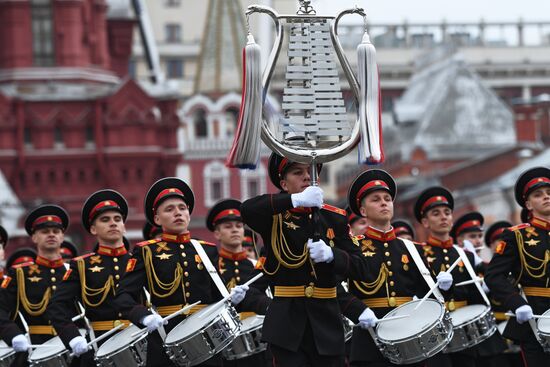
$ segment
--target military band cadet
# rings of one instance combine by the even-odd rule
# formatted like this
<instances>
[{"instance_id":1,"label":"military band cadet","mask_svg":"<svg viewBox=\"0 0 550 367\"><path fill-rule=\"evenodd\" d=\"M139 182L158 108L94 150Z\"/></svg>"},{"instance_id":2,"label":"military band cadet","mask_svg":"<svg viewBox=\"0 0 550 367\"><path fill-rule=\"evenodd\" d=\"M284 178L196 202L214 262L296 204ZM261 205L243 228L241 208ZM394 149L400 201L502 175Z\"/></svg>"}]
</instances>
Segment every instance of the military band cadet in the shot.
<instances>
[{"instance_id":1,"label":"military band cadet","mask_svg":"<svg viewBox=\"0 0 550 367\"><path fill-rule=\"evenodd\" d=\"M550 365L550 354L545 354L541 346L536 340L536 325L532 314L541 314L550 309L550 290L549 286L550 272L547 265L549 261L550 245L550 169L542 167L537 167L524 172L516 182L515 191L515 198L518 204L532 213L531 222L512 227L505 231L501 241L496 247L494 256L489 265L485 279L495 298L504 305L506 309L512 310L516 317L510 319L504 332L505 337L521 342L525 365L530 366L545 366ZM522 287L524 295L517 288L518 283ZM508 278L510 273L514 281Z\"/></svg>"},{"instance_id":2,"label":"military band cadet","mask_svg":"<svg viewBox=\"0 0 550 367\"><path fill-rule=\"evenodd\" d=\"M350 360L352 366L395 366L382 356L369 332L365 329L376 326L377 320L396 307L413 300L413 296L422 297L428 289L427 285L403 241L397 238L395 231L391 224L396 188L393 178L385 171L374 169L361 173L351 185L348 195L348 204L354 214L368 219L369 225L362 235L357 236L363 255L368 262L371 272L368 277L356 280L348 279L349 295L339 295L343 314L360 325L354 329L351 346ZM417 247L413 246L415 252Z\"/></svg>"},{"instance_id":3,"label":"military band cadet","mask_svg":"<svg viewBox=\"0 0 550 367\"><path fill-rule=\"evenodd\" d=\"M146 196L144 208L147 221L163 228L162 238L137 243L132 257L128 262L127 271L121 282L115 301L122 315L136 325L144 325L150 332L147 354L147 366L169 366L173 365L164 351L162 340L157 330L163 323L162 316L167 316L187 305L200 300L202 305L195 306L190 312L195 312L205 306L221 299L222 297L205 266L204 261L191 242L191 234L188 229L194 205L194 194L185 182L177 178L165 178L153 183ZM213 265L218 263L218 253L215 245L199 240ZM140 302L140 294L144 286L150 294L151 302L157 313L153 313ZM164 328L167 333L181 321L184 315L172 319ZM238 297L232 297L232 303L243 299L246 292L237 286ZM218 356L206 362L210 364L219 364L222 359Z\"/></svg>"},{"instance_id":4,"label":"military band cadet","mask_svg":"<svg viewBox=\"0 0 550 367\"><path fill-rule=\"evenodd\" d=\"M263 339L270 344L275 366L341 366L344 356L344 333L341 315L336 296L336 287L340 281L336 274L360 276L365 274L367 264L362 258L359 248L350 237L345 210L323 204L323 197L321 188L311 186L310 165L292 162L276 154L272 154L269 163L269 173L272 183L282 191L277 194L265 194L245 201L241 207L241 213L245 223L262 236L266 255L263 269L268 278L274 298L265 317L263 328ZM321 234L319 241L312 240L315 227L312 221L312 208L320 208L318 228Z\"/></svg>"},{"instance_id":5,"label":"military band cadet","mask_svg":"<svg viewBox=\"0 0 550 367\"><path fill-rule=\"evenodd\" d=\"M247 251L243 249L244 225L240 212L241 201L232 199L227 199L219 202L210 209L206 221L207 228L214 233L214 236L219 243L219 253L218 270L229 292L236 286L244 283L260 272L255 267L252 261L248 258ZM265 291L267 284L261 278L247 291L246 296L237 306L237 310L240 311L241 321L256 314L265 315L271 299L267 297ZM249 357L230 361L224 361L223 366L248 366L257 367L262 366L265 360L264 352Z\"/></svg>"},{"instance_id":6,"label":"military band cadet","mask_svg":"<svg viewBox=\"0 0 550 367\"><path fill-rule=\"evenodd\" d=\"M485 263L479 255L480 250L484 247L483 243L484 235L483 230L484 218L482 214L476 211L465 213L454 222L451 232L451 236L455 239L456 244L467 250L474 256L475 268L479 276L483 277L486 272L488 263ZM498 331L485 340L474 347L476 354L476 365L482 365L488 367L494 366L502 367L502 365L507 363L506 359L503 353L506 348L506 343ZM489 294L489 290L483 281L482 286L485 292Z\"/></svg>"},{"instance_id":7,"label":"military band cadet","mask_svg":"<svg viewBox=\"0 0 550 367\"><path fill-rule=\"evenodd\" d=\"M85 229L97 239L98 247L96 251L73 259L47 309L48 315L52 323L64 344L77 356L87 353L81 358L81 366L96 366L93 357L93 352L86 353L88 349L86 339L80 335L78 328L70 319L75 315L67 311L78 301L84 306L86 317L90 320L93 331L93 337L97 337L121 323L127 326L129 320L121 320L121 316L113 304L113 298L120 280L124 273L129 255L122 241L128 209L127 203L123 196L114 190L105 189L94 193L85 202L82 211L82 223Z\"/></svg>"},{"instance_id":8,"label":"military band cadet","mask_svg":"<svg viewBox=\"0 0 550 367\"><path fill-rule=\"evenodd\" d=\"M142 231L142 235L144 240L149 240L154 239L161 238L162 232L162 228L159 227L148 222L146 222L143 227Z\"/></svg>"},{"instance_id":9,"label":"military band cadet","mask_svg":"<svg viewBox=\"0 0 550 367\"><path fill-rule=\"evenodd\" d=\"M16 250L11 254L6 262L6 269L9 269L20 264L34 262L37 256L36 250L29 248L21 248Z\"/></svg>"},{"instance_id":10,"label":"military band cadet","mask_svg":"<svg viewBox=\"0 0 550 367\"><path fill-rule=\"evenodd\" d=\"M65 262L70 262L71 259L77 257L78 255L78 250L76 246L71 242L66 240L64 240L61 245L60 250L62 257L63 258Z\"/></svg>"},{"instance_id":11,"label":"military band cadet","mask_svg":"<svg viewBox=\"0 0 550 367\"><path fill-rule=\"evenodd\" d=\"M60 252L60 246L64 238L64 233L70 221L65 210L55 205L43 205L32 211L25 220L25 228L37 248L38 255L34 263L30 262L20 264L11 268L2 283L0 297L0 336L18 352L26 352L31 347L18 317L18 311L22 314L28 325L31 344L40 344L54 337L56 334L46 313L46 309L66 270ZM20 353L15 364L20 367L26 365L26 353Z\"/></svg>"},{"instance_id":12,"label":"military band cadet","mask_svg":"<svg viewBox=\"0 0 550 367\"><path fill-rule=\"evenodd\" d=\"M512 227L512 223L505 221L497 221L490 225L487 229L485 233L484 239L485 245L490 251L488 255L484 259L483 253L480 255L485 262L489 262L491 260L496 248L500 242L506 229Z\"/></svg>"},{"instance_id":13,"label":"military band cadet","mask_svg":"<svg viewBox=\"0 0 550 367\"><path fill-rule=\"evenodd\" d=\"M453 240L450 234L452 228L454 201L450 192L442 187L431 187L422 192L414 205L414 213L417 220L429 233L429 238L422 247L423 255L430 267L433 274L449 274L445 271L456 261L459 256L457 249L453 245ZM451 283L447 292L443 292L448 310L453 311L468 304L481 303L482 299L476 287L472 285L460 287L451 287ZM427 365L436 367L455 366L475 366L476 351L470 348L459 352L445 354L439 353L427 361ZM451 273L454 282L466 281L471 279L462 261ZM472 253L466 252L467 258L473 267L474 257Z\"/></svg>"},{"instance_id":14,"label":"military band cadet","mask_svg":"<svg viewBox=\"0 0 550 367\"><path fill-rule=\"evenodd\" d=\"M396 220L391 223L391 224L397 237L414 241L415 236L415 232L413 227L408 221L404 220Z\"/></svg>"},{"instance_id":15,"label":"military band cadet","mask_svg":"<svg viewBox=\"0 0 550 367\"><path fill-rule=\"evenodd\" d=\"M368 222L367 218L362 217L354 213L353 212L348 206L346 209L346 211L348 219L348 223L350 227L351 231L352 234L356 236L358 235L362 235L365 231L368 226Z\"/></svg>"}]
</instances>

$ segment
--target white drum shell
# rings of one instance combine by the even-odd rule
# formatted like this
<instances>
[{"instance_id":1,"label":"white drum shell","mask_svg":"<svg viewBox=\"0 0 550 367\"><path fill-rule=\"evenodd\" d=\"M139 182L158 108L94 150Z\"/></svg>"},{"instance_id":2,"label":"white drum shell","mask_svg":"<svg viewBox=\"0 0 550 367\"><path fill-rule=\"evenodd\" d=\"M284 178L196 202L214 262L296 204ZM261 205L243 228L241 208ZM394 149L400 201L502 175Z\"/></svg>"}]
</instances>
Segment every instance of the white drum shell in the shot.
<instances>
[{"instance_id":1,"label":"white drum shell","mask_svg":"<svg viewBox=\"0 0 550 367\"><path fill-rule=\"evenodd\" d=\"M267 350L267 344L261 341L264 316L256 315L242 321L242 327L240 332L229 346L222 352L225 359L230 360L242 359L261 352Z\"/></svg>"},{"instance_id":2,"label":"white drum shell","mask_svg":"<svg viewBox=\"0 0 550 367\"><path fill-rule=\"evenodd\" d=\"M7 345L4 341L0 340L0 367L10 367L13 362L14 362L15 358L15 351Z\"/></svg>"},{"instance_id":3,"label":"white drum shell","mask_svg":"<svg viewBox=\"0 0 550 367\"><path fill-rule=\"evenodd\" d=\"M537 328L538 338L541 345L545 353L550 353L550 319L539 318L537 321ZM550 317L550 310L548 310L542 315Z\"/></svg>"},{"instance_id":4,"label":"white drum shell","mask_svg":"<svg viewBox=\"0 0 550 367\"><path fill-rule=\"evenodd\" d=\"M451 339L453 334L452 324L450 319L442 304L435 300L427 298L418 310L413 310L416 305L421 300L415 300L404 304L391 311L383 317L388 317L409 314L411 319L402 319L379 323L376 329L377 338L376 343L382 354L391 362L395 364L409 364L418 362L426 359L436 354L445 348ZM402 323L410 323L414 318L415 314L420 315L432 314L433 309L437 309L440 314L434 315L433 321L421 326L417 332L408 336L393 339L380 337L379 332L389 323L395 323L395 325L405 325ZM427 310L428 306L431 311Z\"/></svg>"},{"instance_id":5,"label":"white drum shell","mask_svg":"<svg viewBox=\"0 0 550 367\"><path fill-rule=\"evenodd\" d=\"M147 357L147 333L134 337L130 336L141 329L132 324L130 326L112 336L104 343L99 347L96 353L95 360L98 367L142 367L146 365Z\"/></svg>"},{"instance_id":6,"label":"white drum shell","mask_svg":"<svg viewBox=\"0 0 550 367\"><path fill-rule=\"evenodd\" d=\"M453 320L453 315L460 315L460 320L453 321L453 328L454 334L452 339L443 352L444 353L451 353L458 352L462 350L470 348L478 344L487 339L497 331L497 322L490 307L483 305L468 305L460 308L450 313L451 321Z\"/></svg>"},{"instance_id":7,"label":"white drum shell","mask_svg":"<svg viewBox=\"0 0 550 367\"><path fill-rule=\"evenodd\" d=\"M213 304L193 314L181 322L167 335L164 346L167 354L176 365L184 367L194 366L207 360L224 349L235 339L241 328L241 323L238 314L232 306L228 302L221 304ZM197 326L201 321L201 317L207 314L210 316L204 317L204 323L198 327ZM211 308L218 308L220 309L212 312ZM179 334L186 335L180 339Z\"/></svg>"},{"instance_id":8,"label":"white drum shell","mask_svg":"<svg viewBox=\"0 0 550 367\"><path fill-rule=\"evenodd\" d=\"M30 367L69 367L71 361L70 352L65 347L63 343L59 337L53 337L41 345L46 346L53 346L50 348L35 348L29 355L28 360Z\"/></svg>"}]
</instances>

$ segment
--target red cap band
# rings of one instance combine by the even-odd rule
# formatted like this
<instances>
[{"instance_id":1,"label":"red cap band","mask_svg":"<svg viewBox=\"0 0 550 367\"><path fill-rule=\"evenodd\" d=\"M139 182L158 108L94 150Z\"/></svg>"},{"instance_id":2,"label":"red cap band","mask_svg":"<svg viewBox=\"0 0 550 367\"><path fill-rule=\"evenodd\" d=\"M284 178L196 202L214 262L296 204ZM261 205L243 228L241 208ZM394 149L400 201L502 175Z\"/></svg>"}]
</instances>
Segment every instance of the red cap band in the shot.
<instances>
[{"instance_id":1,"label":"red cap band","mask_svg":"<svg viewBox=\"0 0 550 367\"><path fill-rule=\"evenodd\" d=\"M212 222L212 224L214 224L219 220L225 217L230 216L235 216L240 217L241 215L240 211L236 209L226 209L217 214L214 218Z\"/></svg>"},{"instance_id":2,"label":"red cap band","mask_svg":"<svg viewBox=\"0 0 550 367\"><path fill-rule=\"evenodd\" d=\"M446 204L448 205L449 204L445 196L434 196L424 202L423 206L422 204L421 212L424 213L425 209L429 206L435 203L439 203L444 205Z\"/></svg>"},{"instance_id":3,"label":"red cap band","mask_svg":"<svg viewBox=\"0 0 550 367\"><path fill-rule=\"evenodd\" d=\"M106 200L99 203L90 211L89 217L89 221L91 221L99 210L106 207L111 207L116 209L120 209L120 206L114 201L110 200Z\"/></svg>"},{"instance_id":4,"label":"red cap band","mask_svg":"<svg viewBox=\"0 0 550 367\"><path fill-rule=\"evenodd\" d=\"M494 231L490 238L490 242L491 242L495 241L500 234L503 233L506 228L504 227L502 228L500 228Z\"/></svg>"},{"instance_id":5,"label":"red cap band","mask_svg":"<svg viewBox=\"0 0 550 367\"><path fill-rule=\"evenodd\" d=\"M39 217L33 222L32 226L33 230L37 226L44 223L51 222L53 222L62 225L63 223L60 217L53 215L46 215L44 216Z\"/></svg>"},{"instance_id":6,"label":"red cap band","mask_svg":"<svg viewBox=\"0 0 550 367\"><path fill-rule=\"evenodd\" d=\"M162 190L159 194L158 194L153 203L153 212L156 208L156 206L159 201L164 197L171 194L176 193L182 196L183 197L185 197L182 192L182 191L176 188L170 188Z\"/></svg>"},{"instance_id":7,"label":"red cap band","mask_svg":"<svg viewBox=\"0 0 550 367\"><path fill-rule=\"evenodd\" d=\"M394 232L397 234L406 233L411 234L408 228L401 226L403 227L398 227L394 229Z\"/></svg>"},{"instance_id":8,"label":"red cap band","mask_svg":"<svg viewBox=\"0 0 550 367\"><path fill-rule=\"evenodd\" d=\"M538 177L529 181L525 186L523 191L523 195L525 196L528 190L534 186L535 185L542 182L549 184L550 184L550 179L546 177Z\"/></svg>"},{"instance_id":9,"label":"red cap band","mask_svg":"<svg viewBox=\"0 0 550 367\"><path fill-rule=\"evenodd\" d=\"M457 228L456 233L457 236L461 234L465 229L473 227L480 227L481 225L480 221L476 220L472 220L464 223L459 227Z\"/></svg>"},{"instance_id":10,"label":"red cap band","mask_svg":"<svg viewBox=\"0 0 550 367\"><path fill-rule=\"evenodd\" d=\"M364 185L362 187L358 192L356 196L357 204L359 206L360 206L360 202L366 192L370 189L374 188L385 189L389 190L389 188L386 182L382 180L372 180L374 181L370 181Z\"/></svg>"}]
</instances>

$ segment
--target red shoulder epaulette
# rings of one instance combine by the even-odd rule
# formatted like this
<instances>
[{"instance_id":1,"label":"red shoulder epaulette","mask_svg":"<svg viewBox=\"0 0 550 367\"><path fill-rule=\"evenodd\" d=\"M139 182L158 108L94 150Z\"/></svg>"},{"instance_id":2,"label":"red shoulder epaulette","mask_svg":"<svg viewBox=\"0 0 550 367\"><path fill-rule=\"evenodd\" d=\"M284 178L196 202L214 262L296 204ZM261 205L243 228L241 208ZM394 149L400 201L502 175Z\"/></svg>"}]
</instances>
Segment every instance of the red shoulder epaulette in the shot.
<instances>
[{"instance_id":1,"label":"red shoulder epaulette","mask_svg":"<svg viewBox=\"0 0 550 367\"><path fill-rule=\"evenodd\" d=\"M324 203L322 208L327 210L341 215L346 216L347 214L345 210L337 207L326 204L325 205Z\"/></svg>"},{"instance_id":2,"label":"red shoulder epaulette","mask_svg":"<svg viewBox=\"0 0 550 367\"><path fill-rule=\"evenodd\" d=\"M515 226L509 227L508 230L513 231L525 228L530 227L530 224L528 223L522 223Z\"/></svg>"},{"instance_id":3,"label":"red shoulder epaulette","mask_svg":"<svg viewBox=\"0 0 550 367\"><path fill-rule=\"evenodd\" d=\"M70 259L73 261L75 261L86 258L90 256L95 255L95 253L93 252L91 252L86 254Z\"/></svg>"},{"instance_id":4,"label":"red shoulder epaulette","mask_svg":"<svg viewBox=\"0 0 550 367\"><path fill-rule=\"evenodd\" d=\"M26 266L33 265L34 263L34 261L30 261L26 262L18 264L12 266L12 268L21 268Z\"/></svg>"},{"instance_id":5,"label":"red shoulder epaulette","mask_svg":"<svg viewBox=\"0 0 550 367\"><path fill-rule=\"evenodd\" d=\"M162 241L162 239L150 239L152 240L148 240L137 243L135 246L140 247L141 247L152 244L157 243Z\"/></svg>"},{"instance_id":6,"label":"red shoulder epaulette","mask_svg":"<svg viewBox=\"0 0 550 367\"><path fill-rule=\"evenodd\" d=\"M202 240L199 240L199 244L200 243L203 245L205 245L217 247L216 244L206 241Z\"/></svg>"}]
</instances>

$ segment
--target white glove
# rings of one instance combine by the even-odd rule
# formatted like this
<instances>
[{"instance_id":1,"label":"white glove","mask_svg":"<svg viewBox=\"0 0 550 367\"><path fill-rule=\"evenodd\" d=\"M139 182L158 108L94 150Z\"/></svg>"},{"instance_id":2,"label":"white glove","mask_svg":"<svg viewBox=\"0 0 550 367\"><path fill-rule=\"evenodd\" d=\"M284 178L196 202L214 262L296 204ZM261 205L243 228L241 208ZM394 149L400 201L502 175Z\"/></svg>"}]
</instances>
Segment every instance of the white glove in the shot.
<instances>
[{"instance_id":1,"label":"white glove","mask_svg":"<svg viewBox=\"0 0 550 367\"><path fill-rule=\"evenodd\" d=\"M474 257L474 265L476 266L482 263L483 261L479 255L478 255L476 250L473 244L468 240L464 240L463 243L464 249L472 253Z\"/></svg>"},{"instance_id":2,"label":"white glove","mask_svg":"<svg viewBox=\"0 0 550 367\"><path fill-rule=\"evenodd\" d=\"M86 339L82 336L78 336L70 340L69 345L71 349L75 356L80 356L85 353L89 350Z\"/></svg>"},{"instance_id":3,"label":"white glove","mask_svg":"<svg viewBox=\"0 0 550 367\"><path fill-rule=\"evenodd\" d=\"M533 312L531 306L527 305L525 305L518 307L515 311L516 319L519 324L522 324L528 321L533 318Z\"/></svg>"},{"instance_id":4,"label":"white glove","mask_svg":"<svg viewBox=\"0 0 550 367\"><path fill-rule=\"evenodd\" d=\"M12 341L12 345L13 349L17 352L25 352L29 350L30 346L29 342L26 336L22 334L20 334L13 337Z\"/></svg>"},{"instance_id":5,"label":"white glove","mask_svg":"<svg viewBox=\"0 0 550 367\"><path fill-rule=\"evenodd\" d=\"M323 191L320 187L316 186L310 186L300 193L296 193L291 195L292 204L294 208L299 207L317 207L321 208L323 204Z\"/></svg>"},{"instance_id":6,"label":"white glove","mask_svg":"<svg viewBox=\"0 0 550 367\"><path fill-rule=\"evenodd\" d=\"M441 290L446 291L451 287L453 282L453 278L451 274L447 272L443 271L438 274L436 278L438 283L438 286Z\"/></svg>"},{"instance_id":7,"label":"white glove","mask_svg":"<svg viewBox=\"0 0 550 367\"><path fill-rule=\"evenodd\" d=\"M334 259L334 255L332 249L321 239L318 241L313 242L313 239L308 239L307 246L309 251L310 257L314 263L318 263L323 262L330 263Z\"/></svg>"},{"instance_id":8,"label":"white glove","mask_svg":"<svg viewBox=\"0 0 550 367\"><path fill-rule=\"evenodd\" d=\"M160 327L164 324L163 318L160 315L156 314L153 314L145 316L141 322L144 326L146 326L148 332L151 333L158 329Z\"/></svg>"},{"instance_id":9,"label":"white glove","mask_svg":"<svg viewBox=\"0 0 550 367\"><path fill-rule=\"evenodd\" d=\"M246 293L249 289L249 285L236 285L231 291L231 302L233 305L237 305L241 302L242 302L246 295Z\"/></svg>"},{"instance_id":10,"label":"white glove","mask_svg":"<svg viewBox=\"0 0 550 367\"><path fill-rule=\"evenodd\" d=\"M370 308L366 308L361 314L358 319L359 321L359 326L364 329L370 328L375 326L377 324L378 320L378 319L374 313Z\"/></svg>"}]
</instances>

